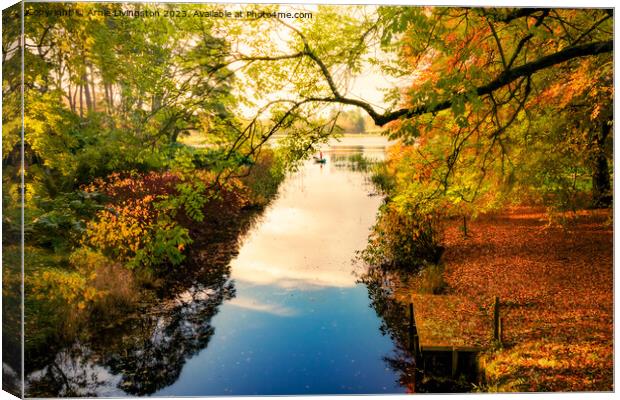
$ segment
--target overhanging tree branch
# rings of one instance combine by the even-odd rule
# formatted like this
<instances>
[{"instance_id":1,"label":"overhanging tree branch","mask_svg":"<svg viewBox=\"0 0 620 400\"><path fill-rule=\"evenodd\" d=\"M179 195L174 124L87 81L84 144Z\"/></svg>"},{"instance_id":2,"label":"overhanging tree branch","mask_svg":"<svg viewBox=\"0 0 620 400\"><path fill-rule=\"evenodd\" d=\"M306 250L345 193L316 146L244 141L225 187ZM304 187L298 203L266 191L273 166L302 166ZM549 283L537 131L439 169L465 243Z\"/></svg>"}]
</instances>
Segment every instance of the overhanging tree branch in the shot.
<instances>
[{"instance_id":1,"label":"overhanging tree branch","mask_svg":"<svg viewBox=\"0 0 620 400\"><path fill-rule=\"evenodd\" d=\"M327 66L319 56L313 51L304 35L299 30L283 21L278 21L295 32L301 39L304 47L302 51L293 54L274 57L245 57L244 61L273 61L303 57L309 57L319 68L330 89L331 96L319 97L311 97L304 99L301 103L316 102L322 102L337 103L356 106L366 111L376 125L383 126L388 123L403 118L410 118L429 113L433 113L448 109L452 106L453 102L451 98L435 103L423 104L408 108L402 108L394 111L379 113L369 103L362 100L349 98L341 94ZM613 40L603 41L571 46L554 53L516 67L512 66L520 49L528 39L527 35L522 41L508 63L508 69L503 70L497 77L488 83L475 89L475 95L480 96L488 95L520 78L529 77L537 72L573 59L607 53L613 51ZM514 13L510 17L521 16L530 16L535 12L544 11L538 18L538 24L546 15L547 11L538 9L526 9ZM503 23L506 19L500 19Z\"/></svg>"},{"instance_id":2,"label":"overhanging tree branch","mask_svg":"<svg viewBox=\"0 0 620 400\"><path fill-rule=\"evenodd\" d=\"M587 44L569 47L555 53L542 57L539 59L504 71L493 80L485 85L478 87L475 92L479 96L487 95L501 88L522 77L530 76L539 71L564 62L577 58L596 55L611 52L613 49L613 40L597 42ZM379 114L375 112L369 114L378 126L382 126L389 122L402 118L410 118L419 115L445 110L452 106L452 100L450 99L434 104L424 104L411 108L404 108L383 114ZM352 99L340 99L342 103L356 105L368 111L373 108L367 103Z\"/></svg>"}]
</instances>

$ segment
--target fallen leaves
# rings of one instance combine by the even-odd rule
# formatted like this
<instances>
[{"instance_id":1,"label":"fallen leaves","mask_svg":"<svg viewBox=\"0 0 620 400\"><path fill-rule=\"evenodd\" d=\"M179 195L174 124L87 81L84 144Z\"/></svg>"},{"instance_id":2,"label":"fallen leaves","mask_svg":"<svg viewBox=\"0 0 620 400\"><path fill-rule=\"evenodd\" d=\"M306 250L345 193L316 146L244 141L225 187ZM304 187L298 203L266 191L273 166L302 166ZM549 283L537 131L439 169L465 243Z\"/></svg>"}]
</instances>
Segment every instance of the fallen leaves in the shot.
<instances>
[{"instance_id":1,"label":"fallen leaves","mask_svg":"<svg viewBox=\"0 0 620 400\"><path fill-rule=\"evenodd\" d=\"M458 222L447 229L445 237L445 279L453 294L466 297L480 305L488 304L495 295L500 297L504 322L504 349L483 355L481 361L489 390L508 391L551 391L613 390L613 232L609 220L609 210L580 211L568 227L548 226L543 210L526 207L517 207L500 214L483 216L470 224L470 236L465 239L458 229Z\"/></svg>"}]
</instances>

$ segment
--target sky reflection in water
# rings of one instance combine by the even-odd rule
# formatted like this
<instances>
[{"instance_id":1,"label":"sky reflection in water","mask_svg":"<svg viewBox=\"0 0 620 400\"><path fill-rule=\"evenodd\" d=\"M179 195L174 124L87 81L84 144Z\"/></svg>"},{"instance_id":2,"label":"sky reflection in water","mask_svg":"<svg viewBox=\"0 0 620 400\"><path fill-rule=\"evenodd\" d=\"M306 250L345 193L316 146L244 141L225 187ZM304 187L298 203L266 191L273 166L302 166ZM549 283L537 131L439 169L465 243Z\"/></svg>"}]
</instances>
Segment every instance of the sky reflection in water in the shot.
<instances>
[{"instance_id":1,"label":"sky reflection in water","mask_svg":"<svg viewBox=\"0 0 620 400\"><path fill-rule=\"evenodd\" d=\"M309 161L300 172L286 181L278 198L266 212L256 227L246 238L238 256L232 263L232 274L237 294L235 298L224 303L212 321L216 332L207 348L187 362L178 381L157 393L158 395L285 394L403 393L398 378L382 359L393 351L392 341L379 333L380 321L369 304L367 287L356 283L352 262L356 251L363 249L381 200L379 196L369 196L373 191L363 174L335 166L332 154L327 153L328 163L322 166Z\"/></svg>"},{"instance_id":2,"label":"sky reflection in water","mask_svg":"<svg viewBox=\"0 0 620 400\"><path fill-rule=\"evenodd\" d=\"M389 368L384 358L394 354L394 343L380 332L381 321L369 303L367 286L356 283L352 261L356 251L363 249L381 201L380 197L370 195L373 191L363 174L346 167L346 154L331 147L325 166L309 162L283 184L279 195L244 239L238 255L230 264L231 269L215 270L212 281L199 283L168 300L154 303L119 327L97 335L88 343L77 342L53 356L51 362L28 376L28 394L35 397L148 395L175 396L310 394L403 393L398 374ZM375 150L372 156L380 158L384 152Z\"/></svg>"}]
</instances>

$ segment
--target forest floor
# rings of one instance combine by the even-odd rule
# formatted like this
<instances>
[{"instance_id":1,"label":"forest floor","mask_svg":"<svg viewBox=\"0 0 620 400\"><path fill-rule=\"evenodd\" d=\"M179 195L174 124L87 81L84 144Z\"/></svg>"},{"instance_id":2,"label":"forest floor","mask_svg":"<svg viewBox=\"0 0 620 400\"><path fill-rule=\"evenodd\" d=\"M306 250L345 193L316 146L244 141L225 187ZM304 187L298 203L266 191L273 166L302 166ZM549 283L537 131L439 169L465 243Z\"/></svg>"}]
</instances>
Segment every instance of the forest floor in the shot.
<instances>
[{"instance_id":1,"label":"forest floor","mask_svg":"<svg viewBox=\"0 0 620 400\"><path fill-rule=\"evenodd\" d=\"M468 236L464 237L460 224L448 227L445 234L444 277L451 294L466 296L479 305L491 306L495 296L499 296L503 321L503 347L489 350L480 356L481 373L484 377L483 391L613 391L613 227L610 210L578 211L574 218L563 226L549 225L544 209L516 207L501 213L482 216L468 224Z\"/></svg>"}]
</instances>

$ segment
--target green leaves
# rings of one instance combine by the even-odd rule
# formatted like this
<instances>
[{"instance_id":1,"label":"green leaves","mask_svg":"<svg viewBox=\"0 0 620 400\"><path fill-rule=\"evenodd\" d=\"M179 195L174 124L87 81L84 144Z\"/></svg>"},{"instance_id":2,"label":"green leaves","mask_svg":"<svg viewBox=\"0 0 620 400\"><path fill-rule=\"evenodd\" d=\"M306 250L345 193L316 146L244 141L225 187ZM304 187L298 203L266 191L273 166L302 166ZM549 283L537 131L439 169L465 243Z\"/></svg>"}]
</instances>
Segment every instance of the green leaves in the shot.
<instances>
[{"instance_id":1,"label":"green leaves","mask_svg":"<svg viewBox=\"0 0 620 400\"><path fill-rule=\"evenodd\" d=\"M178 193L173 200L178 209L182 207L187 215L193 220L197 222L201 222L205 219L202 210L207 201L206 190L206 186L203 182L197 181L199 182L191 182L178 184L176 187Z\"/></svg>"}]
</instances>

